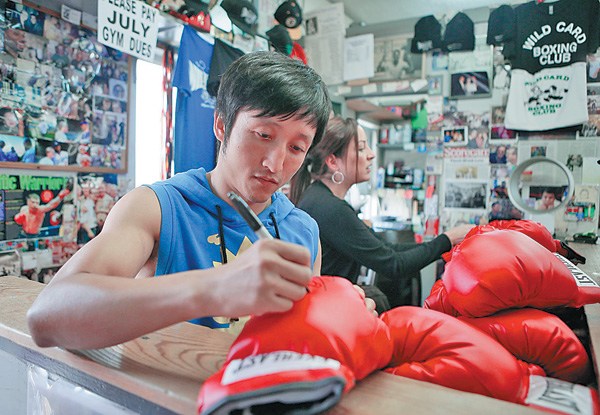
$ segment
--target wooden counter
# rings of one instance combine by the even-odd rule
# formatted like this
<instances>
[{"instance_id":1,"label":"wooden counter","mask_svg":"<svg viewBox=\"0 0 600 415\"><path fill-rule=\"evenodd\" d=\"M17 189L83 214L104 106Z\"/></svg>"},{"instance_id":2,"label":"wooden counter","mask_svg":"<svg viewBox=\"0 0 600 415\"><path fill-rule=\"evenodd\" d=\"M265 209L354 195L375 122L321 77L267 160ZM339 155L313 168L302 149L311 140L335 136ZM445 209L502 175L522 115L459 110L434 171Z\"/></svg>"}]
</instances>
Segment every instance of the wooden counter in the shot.
<instances>
[{"instance_id":1,"label":"wooden counter","mask_svg":"<svg viewBox=\"0 0 600 415\"><path fill-rule=\"evenodd\" d=\"M71 382L141 414L195 414L197 393L203 381L221 366L233 339L231 335L187 323L181 323L114 347L75 353L57 348L39 348L33 343L26 324L26 312L44 286L39 283L12 277L0 277L0 349L23 361L32 363ZM436 385L395 376L380 372L376 372L358 384L329 414L375 414L379 415L403 413L418 414L462 414L466 413L507 414L529 414L544 413L529 408L482 396L457 391ZM592 346L594 364L597 369L600 349L600 304L585 306ZM596 279L600 280L600 246L573 244L571 245L588 259L587 264L579 267Z\"/></svg>"}]
</instances>

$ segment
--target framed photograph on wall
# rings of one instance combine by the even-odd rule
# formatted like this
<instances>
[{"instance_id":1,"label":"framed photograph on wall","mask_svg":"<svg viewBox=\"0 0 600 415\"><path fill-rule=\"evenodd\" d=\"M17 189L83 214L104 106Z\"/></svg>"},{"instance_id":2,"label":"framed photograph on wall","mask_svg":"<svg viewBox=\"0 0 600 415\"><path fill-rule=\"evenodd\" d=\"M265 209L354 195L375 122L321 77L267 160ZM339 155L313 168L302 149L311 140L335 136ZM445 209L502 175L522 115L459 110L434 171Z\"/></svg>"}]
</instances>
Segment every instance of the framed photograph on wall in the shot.
<instances>
[{"instance_id":1,"label":"framed photograph on wall","mask_svg":"<svg viewBox=\"0 0 600 415\"><path fill-rule=\"evenodd\" d=\"M395 36L391 37L375 38L374 51L375 76L370 79L374 81L391 80L414 79L421 77L422 71L422 55L411 53L411 38L406 36Z\"/></svg>"},{"instance_id":2,"label":"framed photograph on wall","mask_svg":"<svg viewBox=\"0 0 600 415\"><path fill-rule=\"evenodd\" d=\"M464 126L458 127L451 127L442 129L442 141L444 145L451 145L456 146L467 145L468 139L468 127Z\"/></svg>"},{"instance_id":3,"label":"framed photograph on wall","mask_svg":"<svg viewBox=\"0 0 600 415\"><path fill-rule=\"evenodd\" d=\"M431 95L441 95L443 92L443 76L441 75L434 75L436 76L432 76L428 77L428 94Z\"/></svg>"},{"instance_id":4,"label":"framed photograph on wall","mask_svg":"<svg viewBox=\"0 0 600 415\"><path fill-rule=\"evenodd\" d=\"M490 96L490 85L488 71L476 71L474 72L460 72L451 74L450 94L453 99L469 98Z\"/></svg>"},{"instance_id":5,"label":"framed photograph on wall","mask_svg":"<svg viewBox=\"0 0 600 415\"><path fill-rule=\"evenodd\" d=\"M600 52L593 54L589 54L587 57L587 82L589 83L600 82Z\"/></svg>"}]
</instances>

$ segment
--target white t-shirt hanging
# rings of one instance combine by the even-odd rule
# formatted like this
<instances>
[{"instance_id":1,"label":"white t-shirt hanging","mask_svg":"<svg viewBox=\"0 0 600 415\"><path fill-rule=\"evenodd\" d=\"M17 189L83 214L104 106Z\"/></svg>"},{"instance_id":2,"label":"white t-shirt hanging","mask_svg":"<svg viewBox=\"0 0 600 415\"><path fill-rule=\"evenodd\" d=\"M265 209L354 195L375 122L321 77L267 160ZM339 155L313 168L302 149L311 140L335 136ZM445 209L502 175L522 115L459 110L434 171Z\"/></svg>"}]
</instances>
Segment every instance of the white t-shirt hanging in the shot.
<instances>
[{"instance_id":1,"label":"white t-shirt hanging","mask_svg":"<svg viewBox=\"0 0 600 415\"><path fill-rule=\"evenodd\" d=\"M565 67L544 69L533 75L522 69L512 69L510 89L504 123L507 129L534 131L554 129L583 123L588 121L586 83L586 62L579 62Z\"/></svg>"}]
</instances>

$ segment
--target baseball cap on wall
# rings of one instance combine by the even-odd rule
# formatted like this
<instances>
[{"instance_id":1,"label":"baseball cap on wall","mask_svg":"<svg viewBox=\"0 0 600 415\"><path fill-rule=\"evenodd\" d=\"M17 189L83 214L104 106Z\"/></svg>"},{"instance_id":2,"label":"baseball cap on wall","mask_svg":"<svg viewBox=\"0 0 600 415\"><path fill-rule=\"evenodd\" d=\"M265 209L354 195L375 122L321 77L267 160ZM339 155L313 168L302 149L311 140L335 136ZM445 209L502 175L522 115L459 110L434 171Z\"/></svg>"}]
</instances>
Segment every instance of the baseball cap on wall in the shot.
<instances>
[{"instance_id":1,"label":"baseball cap on wall","mask_svg":"<svg viewBox=\"0 0 600 415\"><path fill-rule=\"evenodd\" d=\"M299 26L302 22L302 10L298 3L294 0L287 0L280 5L275 12L274 16L277 21L284 26L288 28L295 28Z\"/></svg>"},{"instance_id":2,"label":"baseball cap on wall","mask_svg":"<svg viewBox=\"0 0 600 415\"><path fill-rule=\"evenodd\" d=\"M514 36L514 22L515 16L514 9L508 5L501 5L501 6L493 10L490 14L488 21L488 25L486 43L489 45L500 45L505 42L512 39Z\"/></svg>"},{"instance_id":3,"label":"baseball cap on wall","mask_svg":"<svg viewBox=\"0 0 600 415\"><path fill-rule=\"evenodd\" d=\"M459 51L470 51L474 50L475 43L474 30L474 26L473 21L465 14L459 11L448 23L445 30L443 42L443 49L448 52Z\"/></svg>"},{"instance_id":4,"label":"baseball cap on wall","mask_svg":"<svg viewBox=\"0 0 600 415\"><path fill-rule=\"evenodd\" d=\"M414 34L411 45L411 53L423 53L434 49L438 49L442 47L441 23L432 15L429 15L419 19L415 25Z\"/></svg>"},{"instance_id":5,"label":"baseball cap on wall","mask_svg":"<svg viewBox=\"0 0 600 415\"><path fill-rule=\"evenodd\" d=\"M223 0L220 6L225 10L232 23L248 34L255 35L257 30L258 12L251 2L247 0Z\"/></svg>"}]
</instances>

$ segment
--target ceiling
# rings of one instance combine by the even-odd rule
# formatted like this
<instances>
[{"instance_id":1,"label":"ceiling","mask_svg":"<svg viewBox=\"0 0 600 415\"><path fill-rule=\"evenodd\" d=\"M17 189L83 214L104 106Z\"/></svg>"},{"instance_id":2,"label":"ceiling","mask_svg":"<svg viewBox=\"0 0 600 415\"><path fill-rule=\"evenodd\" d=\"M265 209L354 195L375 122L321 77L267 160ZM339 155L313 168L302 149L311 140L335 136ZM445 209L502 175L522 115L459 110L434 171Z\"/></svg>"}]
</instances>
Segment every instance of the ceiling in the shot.
<instances>
[{"instance_id":1,"label":"ceiling","mask_svg":"<svg viewBox=\"0 0 600 415\"><path fill-rule=\"evenodd\" d=\"M517 1L513 0L427 0L423 1L409 0L299 0L305 11L315 10L326 6L332 3L343 3L349 24L363 26L380 25L386 23L418 18L432 14L438 17L448 14L453 14L459 11L468 11L472 9L496 7L502 4L513 4L522 3L528 0ZM97 7L97 0L31 0L32 3L42 5L52 9L59 10L62 3L74 8L95 15ZM283 0L270 0L276 4Z\"/></svg>"},{"instance_id":2,"label":"ceiling","mask_svg":"<svg viewBox=\"0 0 600 415\"><path fill-rule=\"evenodd\" d=\"M526 2L527 0L516 1L486 0L427 0L423 1L407 0L373 0L369 1L361 0L329 0L328 3L343 3L346 15L356 24L363 24L367 26L408 19L418 18L432 14L438 17L445 15L452 15L459 11L467 11L471 9L484 8L495 8L502 4L513 4ZM304 0L306 10L312 7L312 3L320 3L327 2L327 0Z\"/></svg>"}]
</instances>

